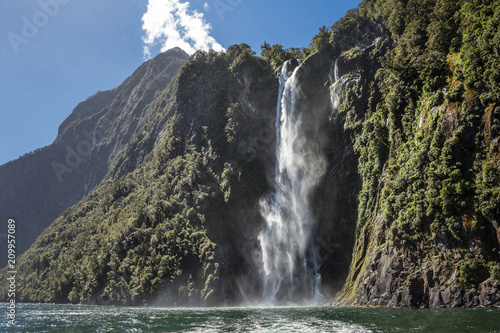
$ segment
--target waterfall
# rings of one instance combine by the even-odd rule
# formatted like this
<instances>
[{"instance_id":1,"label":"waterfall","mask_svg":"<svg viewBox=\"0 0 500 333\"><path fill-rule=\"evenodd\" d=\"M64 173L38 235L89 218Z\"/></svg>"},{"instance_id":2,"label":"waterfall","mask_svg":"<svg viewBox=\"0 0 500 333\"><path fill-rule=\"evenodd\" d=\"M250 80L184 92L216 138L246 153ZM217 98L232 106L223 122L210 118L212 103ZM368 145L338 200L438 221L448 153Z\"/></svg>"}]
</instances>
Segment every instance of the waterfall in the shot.
<instances>
[{"instance_id":1,"label":"waterfall","mask_svg":"<svg viewBox=\"0 0 500 333\"><path fill-rule=\"evenodd\" d=\"M337 112L340 105L340 99L341 93L342 83L339 79L338 72L338 59L337 59L334 64L334 73L332 82L334 82L331 88L331 97L333 109L336 113Z\"/></svg>"},{"instance_id":2,"label":"waterfall","mask_svg":"<svg viewBox=\"0 0 500 333\"><path fill-rule=\"evenodd\" d=\"M263 268L262 277L264 300L273 304L310 303L319 303L323 297L319 290L321 277L318 271L321 264L312 236L315 219L310 202L312 193L325 171L326 162L323 156L319 155L316 142L308 142L301 115L296 113L297 83L297 73L300 63L297 59L284 64L281 73L277 110L276 129L277 134L276 151L275 187L271 196L260 201L260 211L266 223L265 229L258 235L261 247Z\"/></svg>"}]
</instances>

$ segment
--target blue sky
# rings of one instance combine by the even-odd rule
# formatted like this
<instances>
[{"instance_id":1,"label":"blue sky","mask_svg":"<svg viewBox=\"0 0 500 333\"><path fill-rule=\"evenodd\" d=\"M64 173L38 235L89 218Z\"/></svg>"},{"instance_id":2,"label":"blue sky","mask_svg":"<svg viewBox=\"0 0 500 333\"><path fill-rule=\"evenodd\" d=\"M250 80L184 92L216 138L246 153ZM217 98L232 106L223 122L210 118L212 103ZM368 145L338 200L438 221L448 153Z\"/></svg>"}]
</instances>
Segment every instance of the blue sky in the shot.
<instances>
[{"instance_id":1,"label":"blue sky","mask_svg":"<svg viewBox=\"0 0 500 333\"><path fill-rule=\"evenodd\" d=\"M118 85L149 57L155 57L161 50L174 45L181 46L190 52L202 48L226 48L232 44L247 43L259 54L262 42L282 44L286 47L306 47L322 25L330 26L350 9L356 7L360 0L337 1L333 0L278 0L274 1L256 0L68 0L1 0L0 5L0 165L33 150L51 144L56 137L58 127L79 103L98 91L108 90Z\"/></svg>"}]
</instances>

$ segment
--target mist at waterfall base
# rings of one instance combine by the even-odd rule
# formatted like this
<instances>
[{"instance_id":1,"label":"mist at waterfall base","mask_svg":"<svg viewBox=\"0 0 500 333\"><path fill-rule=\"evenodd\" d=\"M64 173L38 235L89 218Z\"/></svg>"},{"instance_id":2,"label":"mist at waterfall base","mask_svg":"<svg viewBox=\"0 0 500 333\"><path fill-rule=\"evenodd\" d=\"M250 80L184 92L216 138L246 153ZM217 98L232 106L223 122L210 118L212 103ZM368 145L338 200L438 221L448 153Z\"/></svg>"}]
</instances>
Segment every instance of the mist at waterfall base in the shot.
<instances>
[{"instance_id":1,"label":"mist at waterfall base","mask_svg":"<svg viewBox=\"0 0 500 333\"><path fill-rule=\"evenodd\" d=\"M300 67L300 60L289 60L283 66L281 72L276 121L276 166L273 193L260 201L260 212L265 221L265 228L258 236L262 253L262 298L265 304L275 305L306 304L316 304L326 301L320 291L321 276L318 271L321 265L320 258L312 237L316 220L311 207L311 196L314 189L320 181L326 170L326 161L317 142L310 142L306 133L311 130L302 119L310 115L296 112L299 97L297 73Z\"/></svg>"}]
</instances>

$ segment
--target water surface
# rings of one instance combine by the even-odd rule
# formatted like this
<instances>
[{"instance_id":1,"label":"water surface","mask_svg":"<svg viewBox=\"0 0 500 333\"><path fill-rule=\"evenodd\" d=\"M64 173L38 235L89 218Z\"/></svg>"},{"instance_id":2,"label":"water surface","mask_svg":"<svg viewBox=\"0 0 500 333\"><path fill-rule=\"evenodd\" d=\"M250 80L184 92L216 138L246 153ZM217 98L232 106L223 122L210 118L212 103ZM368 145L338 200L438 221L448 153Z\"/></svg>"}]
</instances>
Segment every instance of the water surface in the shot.
<instances>
[{"instance_id":1,"label":"water surface","mask_svg":"<svg viewBox=\"0 0 500 333\"><path fill-rule=\"evenodd\" d=\"M398 309L335 307L295 307L249 308L167 308L61 305L33 304L17 304L17 326L7 326L6 316L2 314L0 322L0 332L73 332L248 332L426 332L500 332L500 309ZM6 311L6 303L0 307Z\"/></svg>"}]
</instances>

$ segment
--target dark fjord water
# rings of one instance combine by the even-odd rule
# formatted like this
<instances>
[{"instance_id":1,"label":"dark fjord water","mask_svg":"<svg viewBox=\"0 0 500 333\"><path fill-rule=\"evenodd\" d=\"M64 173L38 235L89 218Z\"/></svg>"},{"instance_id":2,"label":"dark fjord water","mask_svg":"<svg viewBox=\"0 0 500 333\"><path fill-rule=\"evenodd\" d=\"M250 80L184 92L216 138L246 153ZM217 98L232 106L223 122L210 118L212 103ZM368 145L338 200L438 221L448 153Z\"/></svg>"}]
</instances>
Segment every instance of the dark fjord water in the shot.
<instances>
[{"instance_id":1,"label":"dark fjord water","mask_svg":"<svg viewBox=\"0 0 500 333\"><path fill-rule=\"evenodd\" d=\"M74 333L85 332L210 332L389 332L500 332L500 309L436 309L428 310L334 307L284 307L262 308L168 308L94 306L20 304L17 309L17 326L7 326L6 314L1 316L0 332L70 332ZM5 302L1 308L6 309Z\"/></svg>"}]
</instances>

